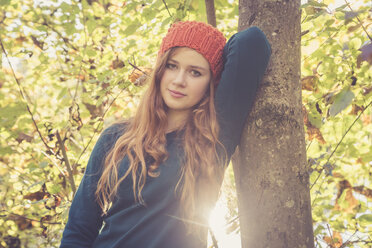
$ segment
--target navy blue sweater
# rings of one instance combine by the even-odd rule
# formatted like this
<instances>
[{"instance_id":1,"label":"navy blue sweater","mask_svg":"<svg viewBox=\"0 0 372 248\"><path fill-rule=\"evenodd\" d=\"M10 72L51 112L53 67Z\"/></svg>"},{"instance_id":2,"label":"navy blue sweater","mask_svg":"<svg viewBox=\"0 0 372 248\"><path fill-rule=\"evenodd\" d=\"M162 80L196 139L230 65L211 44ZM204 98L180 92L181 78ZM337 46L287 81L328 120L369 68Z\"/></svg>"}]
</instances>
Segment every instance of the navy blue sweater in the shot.
<instances>
[{"instance_id":1,"label":"navy blue sweater","mask_svg":"<svg viewBox=\"0 0 372 248\"><path fill-rule=\"evenodd\" d=\"M148 177L142 193L146 206L135 202L132 187L131 177L126 178L120 185L117 196L107 214L103 217L94 195L98 181L102 172L105 155L115 143L124 130L120 125L114 125L103 132L92 152L82 181L72 203L60 248L96 247L105 248L123 247L128 248L183 248L206 247L206 236L202 238L187 234L184 223L179 219L180 213L179 201L174 192L179 179L182 154L182 141L177 133L173 132L166 135L168 158L159 168L160 173L159 177ZM261 80L268 63L271 52L270 46L265 36L259 28L253 27L233 35L224 48L224 69L216 92L215 101L218 121L220 126L220 140L225 147L229 160L239 142L244 123L253 103L258 85ZM119 176L123 176L129 165L128 159L125 157L122 161L119 168Z\"/></svg>"}]
</instances>

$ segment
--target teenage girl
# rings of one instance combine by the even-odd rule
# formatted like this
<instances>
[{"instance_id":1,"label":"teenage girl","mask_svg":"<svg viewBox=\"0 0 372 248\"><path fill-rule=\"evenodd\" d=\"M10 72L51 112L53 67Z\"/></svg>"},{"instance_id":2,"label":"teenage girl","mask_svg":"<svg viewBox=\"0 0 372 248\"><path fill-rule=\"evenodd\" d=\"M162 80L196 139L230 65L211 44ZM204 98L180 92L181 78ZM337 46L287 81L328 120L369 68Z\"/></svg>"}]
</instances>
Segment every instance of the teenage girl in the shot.
<instances>
[{"instance_id":1,"label":"teenage girl","mask_svg":"<svg viewBox=\"0 0 372 248\"><path fill-rule=\"evenodd\" d=\"M93 247L106 248L183 248L206 247L208 214L217 199L225 168L240 139L244 123L254 100L257 88L267 66L271 52L270 46L263 32L258 27L252 27L236 34L225 44L226 40L221 32L208 24L186 21L173 24L163 39L152 75L149 79L149 88L145 93L134 117L121 124L116 124L105 130L99 139L92 152L82 181L72 203L67 224L64 231L61 246L63 248Z\"/></svg>"}]
</instances>

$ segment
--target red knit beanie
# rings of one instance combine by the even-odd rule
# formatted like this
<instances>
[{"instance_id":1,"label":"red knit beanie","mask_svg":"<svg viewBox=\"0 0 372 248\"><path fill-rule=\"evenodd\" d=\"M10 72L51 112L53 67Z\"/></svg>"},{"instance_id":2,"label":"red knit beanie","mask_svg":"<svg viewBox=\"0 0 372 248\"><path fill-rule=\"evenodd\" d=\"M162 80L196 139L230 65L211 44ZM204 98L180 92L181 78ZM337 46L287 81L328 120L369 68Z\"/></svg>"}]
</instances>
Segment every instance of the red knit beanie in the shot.
<instances>
[{"instance_id":1,"label":"red knit beanie","mask_svg":"<svg viewBox=\"0 0 372 248\"><path fill-rule=\"evenodd\" d=\"M169 29L167 35L163 39L158 56L163 55L166 51L173 47L188 47L193 49L202 54L209 63L212 72L214 77L218 79L223 68L223 62L222 55L226 40L222 33L212 26L208 24L200 22L192 21L187 21L183 22L178 22L173 24Z\"/></svg>"}]
</instances>

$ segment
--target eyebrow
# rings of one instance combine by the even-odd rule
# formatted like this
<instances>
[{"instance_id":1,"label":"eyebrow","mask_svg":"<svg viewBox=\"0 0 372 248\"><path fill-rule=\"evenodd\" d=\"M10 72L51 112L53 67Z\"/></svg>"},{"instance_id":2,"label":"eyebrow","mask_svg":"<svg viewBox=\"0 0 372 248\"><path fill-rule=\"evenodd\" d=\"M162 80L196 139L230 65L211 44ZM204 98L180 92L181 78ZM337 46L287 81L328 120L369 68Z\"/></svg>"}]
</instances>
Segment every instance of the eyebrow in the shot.
<instances>
[{"instance_id":1,"label":"eyebrow","mask_svg":"<svg viewBox=\"0 0 372 248\"><path fill-rule=\"evenodd\" d=\"M194 69L199 69L200 70L207 71L209 70L203 67L193 65L189 66ZM173 59L170 59L167 61L179 64L179 62L178 61Z\"/></svg>"}]
</instances>

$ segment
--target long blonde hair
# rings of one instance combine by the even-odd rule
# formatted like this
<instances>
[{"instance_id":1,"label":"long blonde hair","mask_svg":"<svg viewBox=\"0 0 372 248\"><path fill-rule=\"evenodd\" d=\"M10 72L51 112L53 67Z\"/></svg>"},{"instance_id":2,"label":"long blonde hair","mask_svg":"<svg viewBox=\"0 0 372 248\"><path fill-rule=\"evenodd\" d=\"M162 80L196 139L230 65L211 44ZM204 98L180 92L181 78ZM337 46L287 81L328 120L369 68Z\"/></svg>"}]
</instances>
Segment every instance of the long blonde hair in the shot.
<instances>
[{"instance_id":1,"label":"long blonde hair","mask_svg":"<svg viewBox=\"0 0 372 248\"><path fill-rule=\"evenodd\" d=\"M105 215L118 190L120 183L128 177L132 178L135 201L145 204L141 194L145 184L147 176L158 177L158 166L168 158L166 147L167 108L160 93L160 83L167 62L174 52L175 48L171 48L159 58L149 79L150 84L141 101L134 117L128 121L124 132L118 139L113 147L105 158L104 168L96 189L96 200ZM224 168L225 158L221 159L217 151L225 151L222 145L218 140L219 127L217 122L214 103L214 95L216 84L213 78L205 95L192 111L181 132L183 140L184 157L182 161L181 176L174 191L180 201L182 218L187 222L196 218L200 213L200 209L213 204L217 198ZM129 168L122 177L118 179L118 168L121 161L126 155L129 160ZM196 199L210 199L204 204L198 203L198 209L196 209ZM147 161L153 161L149 165Z\"/></svg>"}]
</instances>

